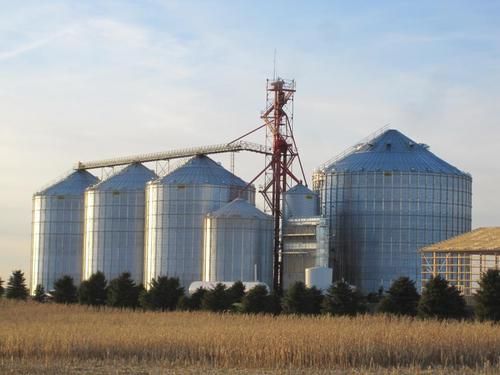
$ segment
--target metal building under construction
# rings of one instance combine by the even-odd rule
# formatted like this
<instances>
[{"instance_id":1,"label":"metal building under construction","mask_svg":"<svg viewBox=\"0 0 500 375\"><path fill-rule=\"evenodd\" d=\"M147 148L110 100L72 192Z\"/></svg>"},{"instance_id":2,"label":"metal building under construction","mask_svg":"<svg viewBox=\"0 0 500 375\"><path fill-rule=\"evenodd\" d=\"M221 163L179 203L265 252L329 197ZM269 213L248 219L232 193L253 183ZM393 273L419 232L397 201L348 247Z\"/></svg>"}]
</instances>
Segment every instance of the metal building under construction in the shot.
<instances>
[{"instance_id":1,"label":"metal building under construction","mask_svg":"<svg viewBox=\"0 0 500 375\"><path fill-rule=\"evenodd\" d=\"M455 286L466 296L472 296L479 288L479 281L483 273L490 269L500 270L500 227L491 227L487 228L479 228L467 233L425 247L420 250L422 262L421 272L422 282L422 286L425 287L425 283L435 276L440 275L450 282L450 284Z\"/></svg>"}]
</instances>

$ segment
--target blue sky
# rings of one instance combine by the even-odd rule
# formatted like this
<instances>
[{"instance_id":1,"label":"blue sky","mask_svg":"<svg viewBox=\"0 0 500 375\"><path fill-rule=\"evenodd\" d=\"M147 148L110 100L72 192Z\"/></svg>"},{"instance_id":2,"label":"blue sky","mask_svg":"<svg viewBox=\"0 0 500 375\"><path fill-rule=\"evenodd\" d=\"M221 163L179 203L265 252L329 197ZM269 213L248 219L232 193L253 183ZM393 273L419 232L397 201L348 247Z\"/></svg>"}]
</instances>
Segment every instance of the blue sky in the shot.
<instances>
[{"instance_id":1,"label":"blue sky","mask_svg":"<svg viewBox=\"0 0 500 375\"><path fill-rule=\"evenodd\" d=\"M427 143L438 156L473 175L473 226L498 225L500 170L496 157L500 130L500 2L492 1L199 1L25 1L21 2L1 1L0 26L0 172L3 178L0 199L0 246L2 253L0 275L4 280L13 268L21 268L29 274L31 194L72 167L76 161L225 142L259 125L259 113L264 107L265 79L273 74L273 52L277 50L277 74L298 81L295 108L296 133L307 176L318 165L387 123L419 142ZM261 160L252 155L238 155L236 173L250 180ZM263 143L262 135L251 139Z\"/></svg>"}]
</instances>

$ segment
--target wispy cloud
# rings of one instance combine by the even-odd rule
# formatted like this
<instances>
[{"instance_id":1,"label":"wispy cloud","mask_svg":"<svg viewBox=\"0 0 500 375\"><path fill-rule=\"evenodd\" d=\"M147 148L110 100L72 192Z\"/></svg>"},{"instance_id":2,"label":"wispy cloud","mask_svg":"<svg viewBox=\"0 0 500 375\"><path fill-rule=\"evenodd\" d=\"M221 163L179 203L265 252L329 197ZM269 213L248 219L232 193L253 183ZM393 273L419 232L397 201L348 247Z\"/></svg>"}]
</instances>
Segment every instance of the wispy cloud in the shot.
<instances>
[{"instance_id":1,"label":"wispy cloud","mask_svg":"<svg viewBox=\"0 0 500 375\"><path fill-rule=\"evenodd\" d=\"M8 51L0 52L0 62L16 58L20 56L30 52L44 47L56 40L64 37L73 33L75 29L71 28L68 28L52 34L44 38L26 43Z\"/></svg>"},{"instance_id":2,"label":"wispy cloud","mask_svg":"<svg viewBox=\"0 0 500 375\"><path fill-rule=\"evenodd\" d=\"M477 32L472 33L468 32L457 31L455 32L450 32L438 34L425 33L421 32L407 33L402 32L398 33L393 32L382 35L382 41L391 44L409 44L407 45L438 43L463 42L497 42L499 35L493 34L488 34Z\"/></svg>"}]
</instances>

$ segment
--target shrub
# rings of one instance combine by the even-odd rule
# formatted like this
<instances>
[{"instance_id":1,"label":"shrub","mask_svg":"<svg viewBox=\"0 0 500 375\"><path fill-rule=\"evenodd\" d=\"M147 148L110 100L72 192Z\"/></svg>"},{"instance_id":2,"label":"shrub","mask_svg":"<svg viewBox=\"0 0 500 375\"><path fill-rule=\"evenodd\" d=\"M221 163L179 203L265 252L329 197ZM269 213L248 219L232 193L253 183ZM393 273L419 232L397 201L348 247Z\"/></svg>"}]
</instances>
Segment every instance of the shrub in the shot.
<instances>
[{"instance_id":1,"label":"shrub","mask_svg":"<svg viewBox=\"0 0 500 375\"><path fill-rule=\"evenodd\" d=\"M242 299L241 307L241 311L245 313L272 313L272 303L271 298L266 287L262 285L258 285L251 289L250 289Z\"/></svg>"},{"instance_id":2,"label":"shrub","mask_svg":"<svg viewBox=\"0 0 500 375\"><path fill-rule=\"evenodd\" d=\"M34 300L40 303L42 303L46 301L46 295L44 287L40 284L39 283L36 287L34 294L33 299Z\"/></svg>"},{"instance_id":3,"label":"shrub","mask_svg":"<svg viewBox=\"0 0 500 375\"><path fill-rule=\"evenodd\" d=\"M4 294L5 291L3 286L4 282L0 277L0 298L2 298Z\"/></svg>"},{"instance_id":4,"label":"shrub","mask_svg":"<svg viewBox=\"0 0 500 375\"><path fill-rule=\"evenodd\" d=\"M323 298L321 291L314 287L312 288L307 288L303 282L296 282L287 290L283 298L282 303L283 312L291 314L319 314L321 310L321 305Z\"/></svg>"},{"instance_id":5,"label":"shrub","mask_svg":"<svg viewBox=\"0 0 500 375\"><path fill-rule=\"evenodd\" d=\"M231 304L232 305L236 303L241 303L243 296L244 298L245 292L245 288L244 284L240 281L236 281L232 286L227 289L227 293L230 305Z\"/></svg>"},{"instance_id":6,"label":"shrub","mask_svg":"<svg viewBox=\"0 0 500 375\"><path fill-rule=\"evenodd\" d=\"M131 277L130 273L126 272L116 278L110 281L109 286L107 290L107 305L114 307L130 308L134 308L138 306L138 298L141 291L143 289L141 285L137 286Z\"/></svg>"},{"instance_id":7,"label":"shrub","mask_svg":"<svg viewBox=\"0 0 500 375\"><path fill-rule=\"evenodd\" d=\"M200 287L190 296L189 295L185 295L180 298L178 304L178 309L186 311L193 311L200 310L202 305L202 301L204 296L207 290Z\"/></svg>"},{"instance_id":8,"label":"shrub","mask_svg":"<svg viewBox=\"0 0 500 375\"><path fill-rule=\"evenodd\" d=\"M383 297L379 307L380 312L398 315L402 315L415 316L417 313L417 308L420 297L415 286L415 282L406 277L401 277L393 282L385 297Z\"/></svg>"},{"instance_id":9,"label":"shrub","mask_svg":"<svg viewBox=\"0 0 500 375\"><path fill-rule=\"evenodd\" d=\"M334 315L346 315L353 316L366 311L366 308L363 299L363 297L359 291L355 289L347 283L343 281L340 281L333 284L327 291L322 306L322 312Z\"/></svg>"},{"instance_id":10,"label":"shrub","mask_svg":"<svg viewBox=\"0 0 500 375\"><path fill-rule=\"evenodd\" d=\"M91 277L87 280L82 281L79 289L78 296L80 304L90 305L95 306L105 305L107 296L107 281L104 274L99 271L89 276Z\"/></svg>"},{"instance_id":11,"label":"shrub","mask_svg":"<svg viewBox=\"0 0 500 375\"><path fill-rule=\"evenodd\" d=\"M281 301L282 297L278 291L272 290L269 296L269 312L274 315L279 315L282 311L282 305Z\"/></svg>"},{"instance_id":12,"label":"shrub","mask_svg":"<svg viewBox=\"0 0 500 375\"><path fill-rule=\"evenodd\" d=\"M481 321L485 320L500 321L500 271L491 269L482 275L479 283L480 287L475 296L476 303L476 315Z\"/></svg>"},{"instance_id":13,"label":"shrub","mask_svg":"<svg viewBox=\"0 0 500 375\"><path fill-rule=\"evenodd\" d=\"M15 270L11 275L7 284L6 295L7 298L11 299L26 300L29 294L29 292L26 286L26 282L25 280L24 273L19 270Z\"/></svg>"},{"instance_id":14,"label":"shrub","mask_svg":"<svg viewBox=\"0 0 500 375\"><path fill-rule=\"evenodd\" d=\"M366 301L369 303L373 303L375 304L380 302L383 297L384 291L383 286L380 286L377 292L371 292L366 295Z\"/></svg>"},{"instance_id":15,"label":"shrub","mask_svg":"<svg viewBox=\"0 0 500 375\"><path fill-rule=\"evenodd\" d=\"M152 280L150 289L147 291L143 291L140 296L140 305L144 308L153 310L170 311L175 310L180 298L184 295L184 289L180 285L179 278L170 278L166 276L158 276L157 278Z\"/></svg>"},{"instance_id":16,"label":"shrub","mask_svg":"<svg viewBox=\"0 0 500 375\"><path fill-rule=\"evenodd\" d=\"M77 289L73 282L73 278L67 275L66 275L55 281L54 286L54 291L53 293L55 303L62 303L69 304L77 302Z\"/></svg>"},{"instance_id":17,"label":"shrub","mask_svg":"<svg viewBox=\"0 0 500 375\"><path fill-rule=\"evenodd\" d=\"M208 290L204 295L202 301L202 309L215 312L220 312L224 311L229 310L231 306L231 302L228 295L226 286L220 283L218 283L212 290Z\"/></svg>"},{"instance_id":18,"label":"shrub","mask_svg":"<svg viewBox=\"0 0 500 375\"><path fill-rule=\"evenodd\" d=\"M461 319L466 317L465 300L456 287L448 284L450 283L439 274L428 281L422 293L422 295L418 305L418 315L425 318L430 317L434 317L440 319Z\"/></svg>"}]
</instances>

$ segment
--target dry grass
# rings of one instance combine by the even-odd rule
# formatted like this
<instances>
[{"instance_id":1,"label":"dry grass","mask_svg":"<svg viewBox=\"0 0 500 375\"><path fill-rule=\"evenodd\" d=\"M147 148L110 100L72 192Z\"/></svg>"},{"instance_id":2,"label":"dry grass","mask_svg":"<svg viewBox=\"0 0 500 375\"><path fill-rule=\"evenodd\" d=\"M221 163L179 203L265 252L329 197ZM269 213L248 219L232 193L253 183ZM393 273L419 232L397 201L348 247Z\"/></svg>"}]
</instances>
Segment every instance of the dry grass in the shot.
<instances>
[{"instance_id":1,"label":"dry grass","mask_svg":"<svg viewBox=\"0 0 500 375\"><path fill-rule=\"evenodd\" d=\"M224 315L204 313L161 313L124 311L107 309L99 311L79 306L46 305L0 301L0 370L31 373L29 364L35 364L41 370L45 365L49 369L56 364L63 369L85 369L89 366L109 366L118 372L118 368L147 369L145 373L178 373L179 369L194 369L204 373L208 369L228 370L233 369L259 370L279 370L285 373L314 370L320 373L329 373L333 368L342 373L356 369L390 370L406 369L412 373L420 369L438 368L447 373L452 369L459 372L480 370L488 374L500 370L500 325L466 322L439 322L372 316L353 318Z\"/></svg>"}]
</instances>

